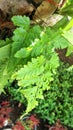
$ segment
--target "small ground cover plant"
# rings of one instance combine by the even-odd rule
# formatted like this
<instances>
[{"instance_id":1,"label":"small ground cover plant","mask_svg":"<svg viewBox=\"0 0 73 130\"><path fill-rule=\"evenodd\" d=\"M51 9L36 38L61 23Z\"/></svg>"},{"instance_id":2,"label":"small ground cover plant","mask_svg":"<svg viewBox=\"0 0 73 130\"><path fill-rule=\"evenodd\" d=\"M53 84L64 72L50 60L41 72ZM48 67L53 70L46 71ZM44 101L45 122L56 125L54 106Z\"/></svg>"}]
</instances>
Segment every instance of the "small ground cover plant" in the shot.
<instances>
[{"instance_id":1,"label":"small ground cover plant","mask_svg":"<svg viewBox=\"0 0 73 130\"><path fill-rule=\"evenodd\" d=\"M9 124L5 122L8 122L10 119L10 114L12 110L11 106L10 108L10 103L7 101L3 101L5 102L1 102L0 105L0 128L1 128L7 124Z\"/></svg>"},{"instance_id":2,"label":"small ground cover plant","mask_svg":"<svg viewBox=\"0 0 73 130\"><path fill-rule=\"evenodd\" d=\"M39 126L40 122L36 117L36 115L32 115L28 117L25 117L25 119L20 121L16 121L15 125L12 127L12 130L36 130L37 126Z\"/></svg>"},{"instance_id":3,"label":"small ground cover plant","mask_svg":"<svg viewBox=\"0 0 73 130\"><path fill-rule=\"evenodd\" d=\"M36 107L35 111L40 117L41 118L45 121L48 121L49 124L53 124L59 119L64 125L68 126L73 127L73 92L72 94L73 88L73 69L69 69L69 65L67 64L61 63L60 67L57 70L57 71L56 75L52 75L54 76L54 80L52 81L50 85L50 89L49 91L45 91L44 94L44 98L43 100L39 100L39 104L38 107Z\"/></svg>"},{"instance_id":4,"label":"small ground cover plant","mask_svg":"<svg viewBox=\"0 0 73 130\"><path fill-rule=\"evenodd\" d=\"M47 125L45 126L49 128L49 130L67 130L67 128L63 126L60 122L60 120L57 120L57 121L54 125L50 126L51 125Z\"/></svg>"},{"instance_id":5,"label":"small ground cover plant","mask_svg":"<svg viewBox=\"0 0 73 130\"><path fill-rule=\"evenodd\" d=\"M12 110L14 108L11 107L9 102L8 101L4 101L0 103L0 128L2 128L7 127L7 126L13 130L35 130L35 127L39 126L40 122L37 118L36 115L31 115L27 117L26 116L24 120L17 119L17 121L16 122L12 122L11 118ZM8 125L11 124L10 126Z\"/></svg>"}]
</instances>

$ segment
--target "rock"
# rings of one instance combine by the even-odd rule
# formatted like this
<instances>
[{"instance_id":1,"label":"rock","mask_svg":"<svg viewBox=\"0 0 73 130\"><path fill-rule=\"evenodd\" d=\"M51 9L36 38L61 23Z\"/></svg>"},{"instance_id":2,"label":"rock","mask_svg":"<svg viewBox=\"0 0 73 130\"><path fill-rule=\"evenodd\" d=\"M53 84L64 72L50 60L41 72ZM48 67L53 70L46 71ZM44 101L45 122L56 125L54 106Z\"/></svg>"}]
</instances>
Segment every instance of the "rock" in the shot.
<instances>
[{"instance_id":1,"label":"rock","mask_svg":"<svg viewBox=\"0 0 73 130\"><path fill-rule=\"evenodd\" d=\"M14 15L25 15L23 14L31 13L32 12L34 8L32 4L28 3L27 0L0 0L0 21L3 21L10 20L10 18Z\"/></svg>"}]
</instances>

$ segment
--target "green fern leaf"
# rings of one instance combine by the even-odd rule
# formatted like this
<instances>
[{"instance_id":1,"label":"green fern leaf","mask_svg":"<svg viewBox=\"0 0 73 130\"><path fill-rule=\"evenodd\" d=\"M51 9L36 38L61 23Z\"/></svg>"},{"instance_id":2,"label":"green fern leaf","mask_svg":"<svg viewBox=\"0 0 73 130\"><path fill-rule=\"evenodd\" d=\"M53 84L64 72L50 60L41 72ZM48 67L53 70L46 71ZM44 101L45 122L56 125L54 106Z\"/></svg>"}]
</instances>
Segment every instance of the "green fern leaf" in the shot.
<instances>
[{"instance_id":1,"label":"green fern leaf","mask_svg":"<svg viewBox=\"0 0 73 130\"><path fill-rule=\"evenodd\" d=\"M26 31L28 29L30 24L30 20L29 17L23 16L17 15L19 16L14 16L13 15L12 20L14 24L14 25L24 28Z\"/></svg>"}]
</instances>

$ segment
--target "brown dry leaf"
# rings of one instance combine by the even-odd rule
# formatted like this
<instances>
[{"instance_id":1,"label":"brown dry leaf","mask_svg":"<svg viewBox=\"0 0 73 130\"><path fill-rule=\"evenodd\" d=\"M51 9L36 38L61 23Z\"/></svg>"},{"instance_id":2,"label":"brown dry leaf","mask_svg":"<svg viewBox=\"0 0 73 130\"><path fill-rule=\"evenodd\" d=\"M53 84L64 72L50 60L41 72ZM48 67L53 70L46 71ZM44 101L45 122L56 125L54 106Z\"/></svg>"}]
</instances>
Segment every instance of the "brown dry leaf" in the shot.
<instances>
[{"instance_id":1,"label":"brown dry leaf","mask_svg":"<svg viewBox=\"0 0 73 130\"><path fill-rule=\"evenodd\" d=\"M42 20L42 26L53 26L63 18L64 17L58 14L54 14L50 16L49 17L44 19L44 23Z\"/></svg>"},{"instance_id":2,"label":"brown dry leaf","mask_svg":"<svg viewBox=\"0 0 73 130\"><path fill-rule=\"evenodd\" d=\"M34 15L33 19L35 20L42 19L46 18L54 13L57 8L57 7L56 3L55 5L49 2L47 1L49 0L44 0L41 4L37 9ZM59 0L54 0L54 3L57 2L61 1ZM36 0L36 1L37 1L38 0Z\"/></svg>"}]
</instances>

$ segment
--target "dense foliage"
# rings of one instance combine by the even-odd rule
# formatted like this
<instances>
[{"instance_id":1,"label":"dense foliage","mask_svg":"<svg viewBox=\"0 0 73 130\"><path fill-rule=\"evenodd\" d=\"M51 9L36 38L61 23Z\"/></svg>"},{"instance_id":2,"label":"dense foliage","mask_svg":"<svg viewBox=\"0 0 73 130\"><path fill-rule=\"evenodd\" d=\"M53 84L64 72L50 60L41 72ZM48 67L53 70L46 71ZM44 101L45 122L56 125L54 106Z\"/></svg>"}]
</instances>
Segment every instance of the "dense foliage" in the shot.
<instances>
[{"instance_id":1,"label":"dense foliage","mask_svg":"<svg viewBox=\"0 0 73 130\"><path fill-rule=\"evenodd\" d=\"M72 116L73 115L72 110L71 104L72 102L71 98L72 82L72 72L68 71L64 69L65 73L63 73L61 68L59 73L56 69L60 66L60 62L58 54L55 49L62 49L67 48L67 51L66 56L67 56L73 53L73 32L71 29L73 26L73 20L71 16L68 20L68 16L64 16L58 23L51 27L42 27L38 25L36 25L32 26L29 18L25 16L13 16L12 21L16 27L16 28L13 32L13 36L10 38L5 39L7 40L0 40L0 95L3 91L4 93L4 88L8 88L6 86L10 87L12 82L16 81L16 89L11 91L9 87L8 89L10 92L15 94L15 98L21 102L26 102L26 101L23 100L26 99L27 100L27 106L26 110L21 118L26 114L33 110L34 108L38 106L38 101L40 105L37 110L36 108L38 114L39 112L43 118L49 120L51 124L52 123L59 118L64 124L68 124L68 122L70 126L73 126L72 123L73 123ZM66 12L68 11L67 7L71 6L71 5L73 1L68 1L61 11L59 12L64 15L64 14L68 13L69 16L70 13ZM42 107L44 107L45 111L43 113L42 111ZM70 81L70 76L71 76L71 80ZM68 79L70 82L67 82ZM64 74L67 73L67 75ZM49 107L48 105L49 102ZM56 115L57 112L57 117Z\"/></svg>"},{"instance_id":2,"label":"dense foliage","mask_svg":"<svg viewBox=\"0 0 73 130\"><path fill-rule=\"evenodd\" d=\"M22 94L26 98L28 103L26 113L27 113L33 109L38 103L37 99L43 99L43 91L48 90L50 87L50 83L53 79L53 74L56 73L56 69L59 65L59 59L58 55L55 50L55 49L60 48L62 49L68 47L68 51L67 55L71 53L73 49L73 46L71 40L70 42L70 38L73 33L72 33L69 32L71 31L66 31L67 30L69 29L66 29L67 26L71 27L72 26L68 24L65 28L64 32L62 29L58 29L58 30L54 27L54 29L49 27L43 28L37 25L36 25L31 28L29 18L25 16L14 16L12 19L12 20L17 27L14 31L13 36L11 39L7 39L6 41L1 41L1 45L0 52L1 53L0 58L0 69L1 73L0 74L0 92L4 91L3 90L3 87L13 81L16 80L18 81L19 89L19 90ZM56 26L60 27L59 26L60 23L54 26ZM64 27L64 23L61 22ZM69 36L69 34L66 33L71 33L70 34Z\"/></svg>"},{"instance_id":3,"label":"dense foliage","mask_svg":"<svg viewBox=\"0 0 73 130\"><path fill-rule=\"evenodd\" d=\"M40 122L37 118L36 115L31 115L27 117L23 120L17 120L15 123L11 121L11 115L13 110L10 103L8 101L4 101L0 103L0 129L5 129L9 128L9 126L10 124L10 128L13 130L32 130L36 127L39 126Z\"/></svg>"},{"instance_id":4,"label":"dense foliage","mask_svg":"<svg viewBox=\"0 0 73 130\"><path fill-rule=\"evenodd\" d=\"M40 116L40 118L44 119L45 122L46 120L51 124L55 123L59 118L60 120L64 125L68 125L72 127L73 127L73 99L72 101L73 97L73 92L72 94L73 88L73 69L70 69L68 64L66 64L60 63L62 64L58 67L56 75L54 73L53 77L54 75L54 80L52 81L50 85L50 89L49 91L45 91L44 94L44 98L43 100L39 100L39 104L37 108L36 106L35 112Z\"/></svg>"}]
</instances>

